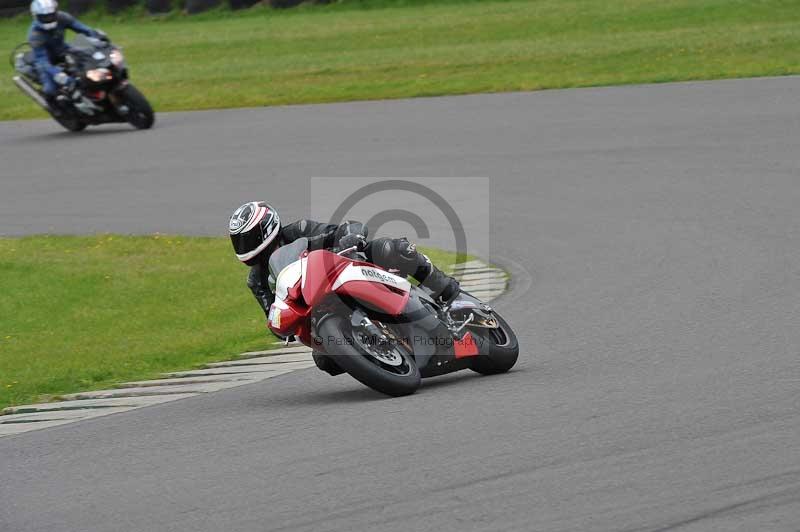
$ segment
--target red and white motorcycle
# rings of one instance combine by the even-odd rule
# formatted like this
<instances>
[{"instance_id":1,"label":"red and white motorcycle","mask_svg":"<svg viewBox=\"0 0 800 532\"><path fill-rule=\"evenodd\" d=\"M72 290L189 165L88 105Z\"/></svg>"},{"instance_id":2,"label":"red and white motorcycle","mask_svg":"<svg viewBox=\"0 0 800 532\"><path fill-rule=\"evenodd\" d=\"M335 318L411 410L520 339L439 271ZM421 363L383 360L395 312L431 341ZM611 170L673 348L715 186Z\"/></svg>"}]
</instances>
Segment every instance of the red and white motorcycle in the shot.
<instances>
[{"instance_id":1,"label":"red and white motorcycle","mask_svg":"<svg viewBox=\"0 0 800 532\"><path fill-rule=\"evenodd\" d=\"M509 325L494 309L464 291L447 306L440 306L424 288L412 285L409 281L366 261L353 247L336 253L325 250L307 251L308 241L302 238L275 251L269 261L270 281L276 297L269 313L269 328L282 337L294 336L313 350L318 367L333 375L346 372L370 388L392 396L412 395L418 388L422 379L468 368L485 375L507 372L518 359L518 342Z\"/></svg>"}]
</instances>

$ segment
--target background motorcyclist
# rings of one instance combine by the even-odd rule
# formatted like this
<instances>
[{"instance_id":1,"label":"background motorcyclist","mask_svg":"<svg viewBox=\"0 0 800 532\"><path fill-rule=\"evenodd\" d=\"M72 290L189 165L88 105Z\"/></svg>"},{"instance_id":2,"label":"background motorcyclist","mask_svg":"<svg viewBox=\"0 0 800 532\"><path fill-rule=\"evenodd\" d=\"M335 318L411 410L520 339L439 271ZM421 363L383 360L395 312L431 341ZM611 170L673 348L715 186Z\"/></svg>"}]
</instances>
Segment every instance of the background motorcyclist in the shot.
<instances>
[{"instance_id":1,"label":"background motorcyclist","mask_svg":"<svg viewBox=\"0 0 800 532\"><path fill-rule=\"evenodd\" d=\"M368 261L388 270L395 270L403 277L410 275L441 301L450 301L458 295L460 288L457 281L440 270L406 238L393 239L384 237L367 242L368 228L359 222L349 221L339 225L322 223L304 219L282 226L278 213L265 202L249 202L235 210L229 221L229 232L237 258L251 267L247 283L266 315L274 299L268 283L268 263L270 255L278 248L303 237L308 238L308 250L327 249L344 249L354 246L365 253Z\"/></svg>"},{"instance_id":2,"label":"background motorcyclist","mask_svg":"<svg viewBox=\"0 0 800 532\"><path fill-rule=\"evenodd\" d=\"M63 95L58 94L59 87L70 87L74 81L57 65L65 60L65 56L70 50L64 39L66 29L92 37L105 38L105 33L95 30L83 24L70 14L58 10L58 3L54 0L33 0L30 9L33 20L28 35L28 41L33 50L35 65L45 96L50 104L56 104L55 108L61 108L68 99Z\"/></svg>"}]
</instances>

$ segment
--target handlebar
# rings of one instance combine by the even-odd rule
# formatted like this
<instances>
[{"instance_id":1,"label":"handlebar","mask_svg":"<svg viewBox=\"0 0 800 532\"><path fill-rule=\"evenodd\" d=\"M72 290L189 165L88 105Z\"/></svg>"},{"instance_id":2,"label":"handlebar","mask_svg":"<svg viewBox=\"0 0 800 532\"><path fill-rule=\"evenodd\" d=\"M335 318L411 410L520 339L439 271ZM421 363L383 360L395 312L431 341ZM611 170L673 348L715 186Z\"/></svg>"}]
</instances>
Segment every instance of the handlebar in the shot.
<instances>
[{"instance_id":1,"label":"handlebar","mask_svg":"<svg viewBox=\"0 0 800 532\"><path fill-rule=\"evenodd\" d=\"M337 251L337 255L342 256L358 250L358 246L352 246L350 247L342 250L338 252Z\"/></svg>"}]
</instances>

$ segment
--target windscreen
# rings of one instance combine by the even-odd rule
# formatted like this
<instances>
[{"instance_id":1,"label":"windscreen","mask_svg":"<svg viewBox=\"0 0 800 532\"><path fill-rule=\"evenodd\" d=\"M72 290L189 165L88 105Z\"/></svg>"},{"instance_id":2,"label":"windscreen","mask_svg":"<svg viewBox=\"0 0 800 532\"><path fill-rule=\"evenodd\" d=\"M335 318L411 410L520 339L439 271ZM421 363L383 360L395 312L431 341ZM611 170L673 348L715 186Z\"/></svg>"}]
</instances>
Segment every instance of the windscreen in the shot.
<instances>
[{"instance_id":1,"label":"windscreen","mask_svg":"<svg viewBox=\"0 0 800 532\"><path fill-rule=\"evenodd\" d=\"M99 42L95 39L91 39L86 36L81 34L77 34L70 44L71 47L86 51L87 50L92 50L98 47Z\"/></svg>"},{"instance_id":2,"label":"windscreen","mask_svg":"<svg viewBox=\"0 0 800 532\"><path fill-rule=\"evenodd\" d=\"M269 260L269 269L272 279L277 279L278 275L285 267L297 261L308 246L308 240L305 238L300 238L289 244L278 248L271 256Z\"/></svg>"},{"instance_id":3,"label":"windscreen","mask_svg":"<svg viewBox=\"0 0 800 532\"><path fill-rule=\"evenodd\" d=\"M79 69L107 68L111 66L110 58L108 54L109 50L105 43L97 39L78 34L71 43L69 55Z\"/></svg>"}]
</instances>

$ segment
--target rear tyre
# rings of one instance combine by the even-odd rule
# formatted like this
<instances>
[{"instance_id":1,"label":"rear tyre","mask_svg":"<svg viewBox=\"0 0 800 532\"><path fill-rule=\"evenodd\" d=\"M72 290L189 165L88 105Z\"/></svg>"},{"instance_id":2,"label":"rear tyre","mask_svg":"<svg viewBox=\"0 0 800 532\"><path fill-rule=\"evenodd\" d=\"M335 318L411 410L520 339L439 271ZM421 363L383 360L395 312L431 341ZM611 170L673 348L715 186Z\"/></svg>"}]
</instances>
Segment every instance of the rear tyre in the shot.
<instances>
[{"instance_id":1,"label":"rear tyre","mask_svg":"<svg viewBox=\"0 0 800 532\"><path fill-rule=\"evenodd\" d=\"M84 130L87 126L87 124L79 119L75 118L71 118L63 116L53 116L54 120L67 130L73 132L79 132Z\"/></svg>"},{"instance_id":2,"label":"rear tyre","mask_svg":"<svg viewBox=\"0 0 800 532\"><path fill-rule=\"evenodd\" d=\"M489 342L491 346L488 355L476 356L470 369L476 372L485 375L499 374L509 371L515 364L518 358L519 347L516 335L506 321L499 315L495 313L494 315L500 326L496 329L481 329L483 339ZM475 328L471 332L476 333Z\"/></svg>"},{"instance_id":3,"label":"rear tyre","mask_svg":"<svg viewBox=\"0 0 800 532\"><path fill-rule=\"evenodd\" d=\"M323 321L318 331L318 335L326 345L327 353L339 367L363 384L379 392L395 397L413 394L421 385L421 376L413 357L405 348L399 345L394 346L395 352L391 355L393 360L402 359L398 365L390 365L371 355L354 336L348 321L339 316L331 316Z\"/></svg>"},{"instance_id":4,"label":"rear tyre","mask_svg":"<svg viewBox=\"0 0 800 532\"><path fill-rule=\"evenodd\" d=\"M128 84L122 92L125 102L129 109L128 117L128 122L137 129L147 129L151 128L155 120L154 111L145 96L132 84Z\"/></svg>"}]
</instances>

